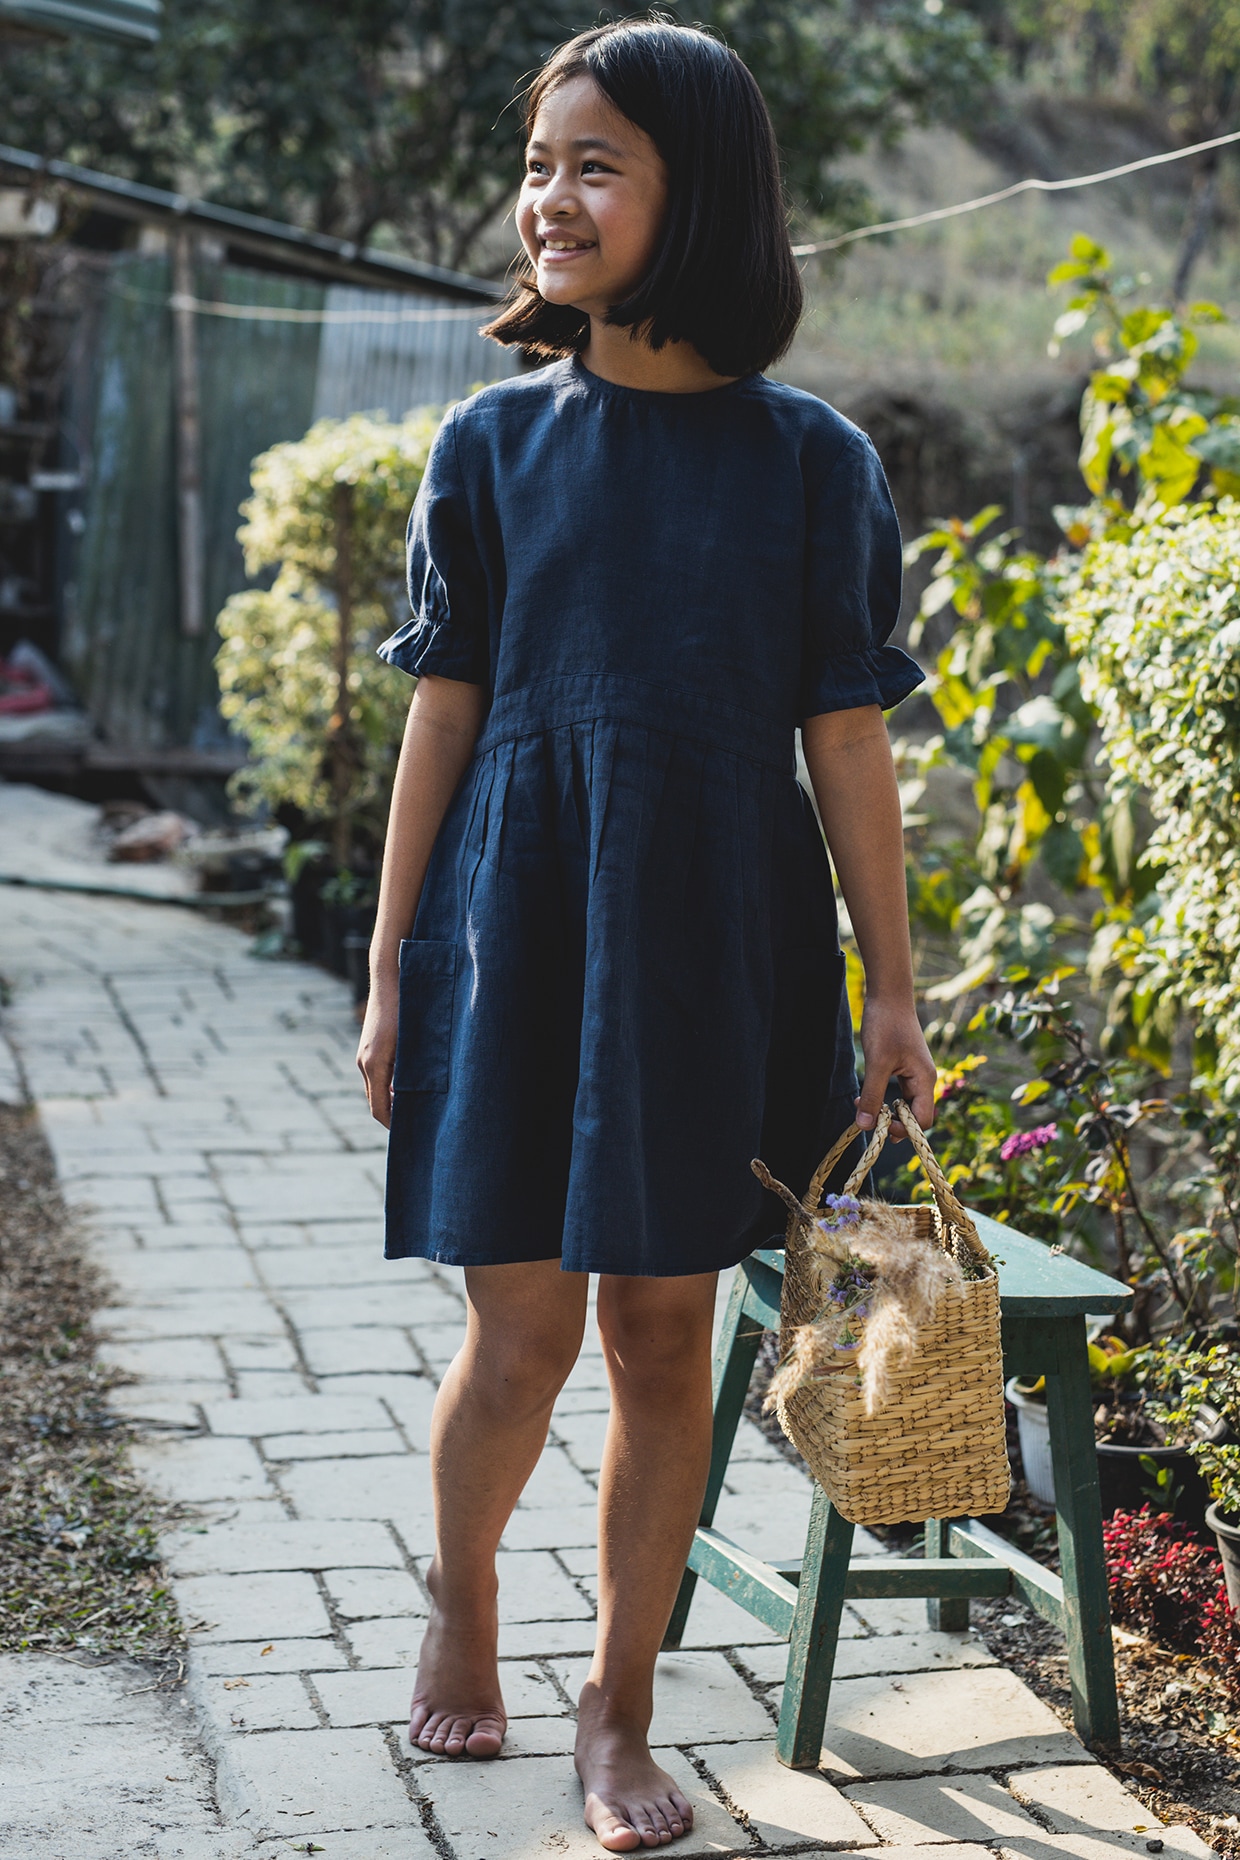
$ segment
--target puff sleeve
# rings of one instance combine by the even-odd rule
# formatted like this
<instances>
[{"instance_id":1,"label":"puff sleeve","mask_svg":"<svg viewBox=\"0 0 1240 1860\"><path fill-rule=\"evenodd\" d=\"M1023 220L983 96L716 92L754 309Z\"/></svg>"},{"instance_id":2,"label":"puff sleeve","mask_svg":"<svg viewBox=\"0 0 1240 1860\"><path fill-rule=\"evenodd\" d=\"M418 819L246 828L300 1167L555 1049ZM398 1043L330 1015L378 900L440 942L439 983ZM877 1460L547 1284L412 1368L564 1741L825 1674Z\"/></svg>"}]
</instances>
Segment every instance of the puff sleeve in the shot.
<instances>
[{"instance_id":1,"label":"puff sleeve","mask_svg":"<svg viewBox=\"0 0 1240 1860\"><path fill-rule=\"evenodd\" d=\"M378 648L379 657L411 675L428 674L488 686L490 677L487 583L474 532L468 497L459 461L454 410L444 420L432 444L425 472L410 516L407 534L407 583L412 617Z\"/></svg>"},{"instance_id":2,"label":"puff sleeve","mask_svg":"<svg viewBox=\"0 0 1240 1860\"><path fill-rule=\"evenodd\" d=\"M886 644L899 616L902 574L902 552L898 521L881 464L870 440L858 430L825 470L815 472L811 459L806 469L807 539L804 624L799 710L801 719L828 712L877 704L885 711L922 683L925 675L907 654Z\"/></svg>"}]
</instances>

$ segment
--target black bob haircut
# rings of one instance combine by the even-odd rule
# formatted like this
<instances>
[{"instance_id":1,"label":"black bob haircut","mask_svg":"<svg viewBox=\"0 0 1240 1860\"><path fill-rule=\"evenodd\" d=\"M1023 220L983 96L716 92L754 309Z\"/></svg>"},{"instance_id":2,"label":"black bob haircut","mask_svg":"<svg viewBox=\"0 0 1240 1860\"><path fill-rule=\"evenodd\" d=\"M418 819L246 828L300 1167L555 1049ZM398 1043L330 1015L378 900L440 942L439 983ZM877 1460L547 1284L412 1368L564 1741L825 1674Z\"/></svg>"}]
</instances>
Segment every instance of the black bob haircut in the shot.
<instances>
[{"instance_id":1,"label":"black bob haircut","mask_svg":"<svg viewBox=\"0 0 1240 1860\"><path fill-rule=\"evenodd\" d=\"M523 122L527 137L542 101L558 86L580 76L589 77L617 111L652 139L668 169L669 195L662 241L648 275L627 299L611 307L606 318L657 350L670 341L689 341L720 376L739 376L763 370L788 350L804 306L801 278L791 251L777 145L765 101L750 71L734 52L703 31L656 19L616 22L581 33L553 53L525 94ZM481 333L550 360L582 350L589 340L589 318L571 306L550 304L538 293L533 266L523 258L509 303Z\"/></svg>"}]
</instances>

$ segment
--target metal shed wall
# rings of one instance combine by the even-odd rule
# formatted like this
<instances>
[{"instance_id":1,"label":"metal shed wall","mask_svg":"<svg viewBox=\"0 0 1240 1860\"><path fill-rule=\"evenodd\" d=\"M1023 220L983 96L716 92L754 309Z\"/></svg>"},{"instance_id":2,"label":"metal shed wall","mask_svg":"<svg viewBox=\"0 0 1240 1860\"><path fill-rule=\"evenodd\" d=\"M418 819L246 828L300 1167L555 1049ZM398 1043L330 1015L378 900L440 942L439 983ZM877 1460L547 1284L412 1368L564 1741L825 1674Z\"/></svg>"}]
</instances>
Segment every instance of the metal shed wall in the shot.
<instances>
[{"instance_id":1,"label":"metal shed wall","mask_svg":"<svg viewBox=\"0 0 1240 1860\"><path fill-rule=\"evenodd\" d=\"M356 411L375 411L397 420L414 407L441 406L468 393L473 387L512 375L518 366L514 352L478 335L478 327L494 313L494 306L473 306L335 285L328 287L314 407L315 417L340 417Z\"/></svg>"},{"instance_id":2,"label":"metal shed wall","mask_svg":"<svg viewBox=\"0 0 1240 1860\"><path fill-rule=\"evenodd\" d=\"M110 742L132 748L212 745L221 739L213 659L219 640L210 624L198 638L184 638L179 622L169 264L165 258L125 254L116 259L105 285L92 376L95 388L84 532L67 610L63 655L89 712ZM240 320L204 316L198 319L207 614L214 617L229 594L247 584L236 532L239 505L248 493L252 457L279 440L300 437L311 420L321 327L316 323ZM205 298L315 312L323 304L324 286L238 269L205 269L198 286Z\"/></svg>"}]
</instances>

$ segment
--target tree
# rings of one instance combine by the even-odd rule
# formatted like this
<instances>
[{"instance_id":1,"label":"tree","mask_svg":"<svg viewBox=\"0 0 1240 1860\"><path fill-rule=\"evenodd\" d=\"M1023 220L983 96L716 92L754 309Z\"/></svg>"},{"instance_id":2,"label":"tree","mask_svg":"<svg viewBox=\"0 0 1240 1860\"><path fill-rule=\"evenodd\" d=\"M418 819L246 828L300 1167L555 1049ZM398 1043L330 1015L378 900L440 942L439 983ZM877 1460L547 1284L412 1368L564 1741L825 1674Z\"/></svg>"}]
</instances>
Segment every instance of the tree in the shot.
<instances>
[{"instance_id":1,"label":"tree","mask_svg":"<svg viewBox=\"0 0 1240 1860\"><path fill-rule=\"evenodd\" d=\"M514 194L519 172L515 96L552 47L585 22L561 0L354 0L344 9L326 0L167 0L161 44L139 51L77 46L0 47L0 139L157 185L178 188L355 241L383 238L434 262L464 266ZM837 213L858 200L832 178L831 162L875 134L893 141L908 122L956 112L984 83L990 67L974 23L955 4L928 11L922 0L718 0L693 15L723 33L752 66L770 101L796 202L807 214Z\"/></svg>"}]
</instances>

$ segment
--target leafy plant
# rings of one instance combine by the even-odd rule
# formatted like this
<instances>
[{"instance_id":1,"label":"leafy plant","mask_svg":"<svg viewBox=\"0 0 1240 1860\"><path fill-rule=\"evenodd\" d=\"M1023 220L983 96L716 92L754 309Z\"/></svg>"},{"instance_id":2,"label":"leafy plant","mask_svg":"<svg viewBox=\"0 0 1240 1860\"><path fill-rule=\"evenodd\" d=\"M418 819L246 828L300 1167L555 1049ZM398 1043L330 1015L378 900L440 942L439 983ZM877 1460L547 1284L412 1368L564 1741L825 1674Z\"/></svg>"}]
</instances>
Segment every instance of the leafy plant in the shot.
<instances>
[{"instance_id":1,"label":"leafy plant","mask_svg":"<svg viewBox=\"0 0 1240 1860\"><path fill-rule=\"evenodd\" d=\"M1240 1697L1240 1622L1228 1605L1217 1553L1197 1540L1167 1512L1154 1514L1148 1504L1138 1513L1115 1512L1102 1526L1113 1620L1119 1625L1138 1630L1173 1651L1207 1659L1217 1679L1234 1699Z\"/></svg>"},{"instance_id":2,"label":"leafy plant","mask_svg":"<svg viewBox=\"0 0 1240 1860\"><path fill-rule=\"evenodd\" d=\"M382 837L409 688L375 657L375 646L401 622L407 609L401 541L439 417L426 412L397 424L365 416L319 421L301 441L278 445L256 459L241 535L250 575L275 567L274 584L232 596L219 617L221 710L250 744L254 759L233 779L232 792L243 807L293 806L311 823L323 823L338 868L346 871L359 853L373 852Z\"/></svg>"},{"instance_id":3,"label":"leafy plant","mask_svg":"<svg viewBox=\"0 0 1240 1860\"><path fill-rule=\"evenodd\" d=\"M1189 1451L1211 1487L1213 1499L1227 1520L1240 1523L1240 1347L1222 1342L1189 1354L1184 1358L1182 1380L1177 1400L1159 1408L1158 1415L1168 1427L1178 1428L1187 1438L1196 1429L1198 1437L1189 1440ZM1216 1418L1226 1424L1230 1439L1202 1438L1203 1426Z\"/></svg>"}]
</instances>

